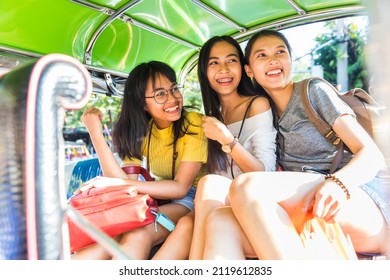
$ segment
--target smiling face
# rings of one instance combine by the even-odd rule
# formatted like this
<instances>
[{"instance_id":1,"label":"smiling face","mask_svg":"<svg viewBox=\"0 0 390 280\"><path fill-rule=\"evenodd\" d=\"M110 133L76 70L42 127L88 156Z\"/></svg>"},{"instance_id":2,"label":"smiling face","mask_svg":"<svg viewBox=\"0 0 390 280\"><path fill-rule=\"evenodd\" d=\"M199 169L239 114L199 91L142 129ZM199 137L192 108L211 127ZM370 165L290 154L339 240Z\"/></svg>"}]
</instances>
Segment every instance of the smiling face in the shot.
<instances>
[{"instance_id":1,"label":"smiling face","mask_svg":"<svg viewBox=\"0 0 390 280\"><path fill-rule=\"evenodd\" d=\"M264 36L257 39L253 44L249 57L249 65L245 66L245 69L249 77L254 77L259 84L263 86L268 93L272 93L272 90L283 88L292 82L291 77L291 65L292 63L290 54L287 47L283 41L283 40L276 36Z\"/></svg>"},{"instance_id":2,"label":"smiling face","mask_svg":"<svg viewBox=\"0 0 390 280\"><path fill-rule=\"evenodd\" d=\"M146 98L146 102L145 109L151 116L153 118L154 122L159 129L167 128L175 121L179 119L181 115L183 104L183 99L174 97L170 90L169 92L167 101L163 104L159 104L152 98ZM162 75L158 75L153 83L152 79L149 79L145 93L145 97L149 97L153 96L154 92L163 89L167 90L172 88L176 83L171 81L166 77Z\"/></svg>"},{"instance_id":3,"label":"smiling face","mask_svg":"<svg viewBox=\"0 0 390 280\"><path fill-rule=\"evenodd\" d=\"M225 95L233 93L237 93L237 88L241 79L242 71L239 55L235 47L227 42L223 41L218 42L211 48L207 68L207 77L211 87L220 95Z\"/></svg>"}]
</instances>

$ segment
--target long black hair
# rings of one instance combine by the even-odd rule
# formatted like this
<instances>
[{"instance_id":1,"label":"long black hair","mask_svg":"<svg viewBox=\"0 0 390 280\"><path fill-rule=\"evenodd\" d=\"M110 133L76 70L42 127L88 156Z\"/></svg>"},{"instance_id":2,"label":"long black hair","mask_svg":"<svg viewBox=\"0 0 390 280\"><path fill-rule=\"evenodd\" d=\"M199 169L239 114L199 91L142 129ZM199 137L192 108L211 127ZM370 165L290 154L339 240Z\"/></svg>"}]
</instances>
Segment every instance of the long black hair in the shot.
<instances>
[{"instance_id":1,"label":"long black hair","mask_svg":"<svg viewBox=\"0 0 390 280\"><path fill-rule=\"evenodd\" d=\"M127 79L125 86L121 109L116 123L113 130L113 142L116 150L121 158L136 158L142 160L142 143L150 131L150 125L151 115L144 109L146 104L145 94L149 80L154 84L160 75L165 76L171 83L176 83L177 79L175 71L168 65L162 62L156 61L150 61L138 65L131 71ZM173 142L176 142L178 138L187 133L189 121L185 122L186 118L186 114L183 108L180 119L173 123Z\"/></svg>"},{"instance_id":2,"label":"long black hair","mask_svg":"<svg viewBox=\"0 0 390 280\"><path fill-rule=\"evenodd\" d=\"M215 117L222 122L224 122L220 109L220 102L218 94L210 85L207 75L207 71L211 50L214 45L219 42L227 42L236 48L238 53L242 69L242 76L237 89L240 96L253 96L263 94L264 90L260 90L256 92L250 79L247 75L244 68L246 61L242 50L238 42L230 36L214 36L205 43L200 51L198 66L198 77L201 90L204 109L206 115ZM214 173L219 170L227 170L228 162L228 157L221 149L220 144L216 141L208 139L208 158L206 168L209 173Z\"/></svg>"},{"instance_id":3,"label":"long black hair","mask_svg":"<svg viewBox=\"0 0 390 280\"><path fill-rule=\"evenodd\" d=\"M259 39L266 37L275 37L281 39L286 46L290 57L292 53L292 49L290 44L285 36L281 32L274 30L269 29L265 29L258 32L253 35L249 40L245 49L245 58L249 65L249 58L253 48L254 43ZM276 113L275 105L271 97L265 92L266 96L267 96L271 106L272 110L273 120L273 124L277 132L277 151L276 149L277 156L277 160L279 160L284 152L284 140L283 135L279 132L278 117ZM256 89L260 88L263 89L259 83L253 77L253 84Z\"/></svg>"}]
</instances>

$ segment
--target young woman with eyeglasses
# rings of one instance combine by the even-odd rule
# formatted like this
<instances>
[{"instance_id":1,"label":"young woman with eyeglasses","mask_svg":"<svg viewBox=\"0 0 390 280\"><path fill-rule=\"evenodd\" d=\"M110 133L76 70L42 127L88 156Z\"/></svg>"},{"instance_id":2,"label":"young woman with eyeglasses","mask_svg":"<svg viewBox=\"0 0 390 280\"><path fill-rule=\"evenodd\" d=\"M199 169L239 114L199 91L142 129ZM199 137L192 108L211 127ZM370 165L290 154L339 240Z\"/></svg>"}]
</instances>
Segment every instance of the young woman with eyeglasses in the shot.
<instances>
[{"instance_id":1,"label":"young woman with eyeglasses","mask_svg":"<svg viewBox=\"0 0 390 280\"><path fill-rule=\"evenodd\" d=\"M208 151L207 170L209 174L201 178L199 182L195 199L195 211L180 219L174 231L154 257L156 259L202 259L205 241L205 224L212 210L229 204L228 193L232 178L244 172L259 171L274 171L276 167L275 141L276 131L273 125L273 117L269 102L264 94L255 91L251 82L244 69L245 62L244 55L238 42L230 36L216 36L209 39L203 46L199 54L198 76L201 87L203 103L206 114L203 118L202 126L205 134L208 139Z\"/></svg>"},{"instance_id":2,"label":"young woman with eyeglasses","mask_svg":"<svg viewBox=\"0 0 390 280\"><path fill-rule=\"evenodd\" d=\"M170 200L170 202L159 207L160 212L164 214L175 223L183 216L193 210L194 189L199 179L205 172L205 164L207 157L207 142L201 126L201 114L185 110L181 93L174 70L165 63L154 61L140 64L131 71L126 83L120 114L113 131L113 142L119 157L123 160L123 164L141 165L143 158L147 158L149 170L158 181L139 181L132 175L127 175L122 169L105 140L102 129L102 113L96 108L88 108L82 116L82 120L88 131L100 162L105 177L113 183L120 181L137 185L139 193L146 193L157 199ZM165 240L170 232L159 224L156 232L154 223L134 230L117 237L121 247L132 259L147 259L152 248ZM75 259L108 259L113 258L101 245L95 245L76 252L71 258ZM173 156L176 151L177 158L173 165Z\"/></svg>"}]
</instances>

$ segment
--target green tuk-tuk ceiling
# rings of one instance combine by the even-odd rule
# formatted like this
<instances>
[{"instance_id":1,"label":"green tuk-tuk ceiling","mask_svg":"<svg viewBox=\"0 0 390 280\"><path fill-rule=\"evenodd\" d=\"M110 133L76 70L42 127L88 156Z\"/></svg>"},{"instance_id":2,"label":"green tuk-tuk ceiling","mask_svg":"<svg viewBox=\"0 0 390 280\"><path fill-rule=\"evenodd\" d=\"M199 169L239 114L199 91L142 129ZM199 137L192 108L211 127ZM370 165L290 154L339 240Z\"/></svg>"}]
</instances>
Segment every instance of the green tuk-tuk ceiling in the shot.
<instances>
[{"instance_id":1,"label":"green tuk-tuk ceiling","mask_svg":"<svg viewBox=\"0 0 390 280\"><path fill-rule=\"evenodd\" d=\"M230 35L242 42L259 29L270 28L281 29L326 19L336 18L346 16L363 14L367 11L363 0L201 0L54 0L34 0L18 2L11 0L2 0L0 4L0 51L31 57L38 57L51 53L62 53L76 58L87 66L89 70L106 75L106 80L110 82L110 76L126 77L133 67L142 62L152 60L161 60L171 65L177 72L179 76L187 73L196 63L200 47L206 40L215 35Z\"/></svg>"}]
</instances>

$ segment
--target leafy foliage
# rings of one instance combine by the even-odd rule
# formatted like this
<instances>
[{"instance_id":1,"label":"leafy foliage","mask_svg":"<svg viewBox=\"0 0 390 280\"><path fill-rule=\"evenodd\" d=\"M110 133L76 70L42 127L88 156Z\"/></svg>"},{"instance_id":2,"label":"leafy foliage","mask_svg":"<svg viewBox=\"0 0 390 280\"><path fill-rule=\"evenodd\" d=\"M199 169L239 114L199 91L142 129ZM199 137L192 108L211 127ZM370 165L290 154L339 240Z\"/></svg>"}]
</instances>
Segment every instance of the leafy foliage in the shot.
<instances>
[{"instance_id":1,"label":"leafy foliage","mask_svg":"<svg viewBox=\"0 0 390 280\"><path fill-rule=\"evenodd\" d=\"M87 104L83 109L77 110L70 110L66 112L64 129L70 129L80 127L84 127L81 121L81 117L85 109L93 106L100 109L103 114L103 118L102 122L107 125L111 130L118 115L121 105L122 99L117 97L109 97L102 94L97 94L92 97Z\"/></svg>"},{"instance_id":2,"label":"leafy foliage","mask_svg":"<svg viewBox=\"0 0 390 280\"><path fill-rule=\"evenodd\" d=\"M368 73L364 58L365 56L365 46L367 42L367 32L363 29L359 29L358 23L354 21L348 22L342 26L341 30L336 21L330 21L323 26L327 32L322 33L315 38L318 50L314 59L315 65L322 65L324 72L324 78L332 83L337 84L337 59L347 55L348 61L348 66L349 88L360 87L367 90L369 86L369 80ZM347 42L347 53L342 53L337 45L341 42Z\"/></svg>"},{"instance_id":3,"label":"leafy foliage","mask_svg":"<svg viewBox=\"0 0 390 280\"><path fill-rule=\"evenodd\" d=\"M190 106L195 107L198 111L203 113L204 112L199 82L198 81L197 73L197 69L196 67L187 75L185 85L183 96L184 100L184 104Z\"/></svg>"}]
</instances>

